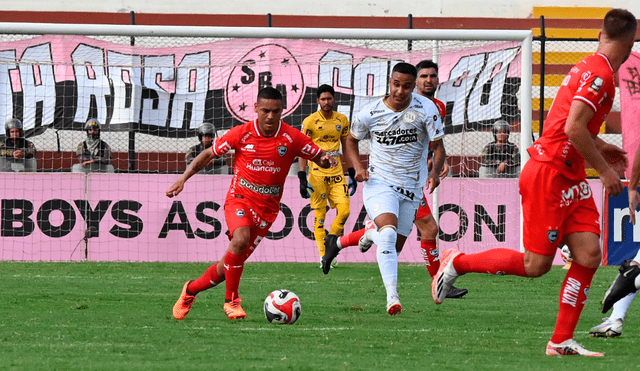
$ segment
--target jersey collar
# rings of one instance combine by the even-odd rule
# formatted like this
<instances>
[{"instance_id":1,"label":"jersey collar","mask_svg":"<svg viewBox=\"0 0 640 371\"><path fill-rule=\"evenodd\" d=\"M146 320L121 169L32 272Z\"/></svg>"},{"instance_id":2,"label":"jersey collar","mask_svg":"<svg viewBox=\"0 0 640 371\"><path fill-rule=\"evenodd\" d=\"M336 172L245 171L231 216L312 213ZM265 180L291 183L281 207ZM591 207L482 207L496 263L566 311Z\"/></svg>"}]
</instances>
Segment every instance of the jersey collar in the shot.
<instances>
[{"instance_id":1,"label":"jersey collar","mask_svg":"<svg viewBox=\"0 0 640 371\"><path fill-rule=\"evenodd\" d=\"M409 103L407 106L399 110L397 110L393 108L386 102L386 98L390 96L387 95L381 99L383 103L390 111L395 112L401 112L405 110L410 107L413 102L414 98L413 93L412 93L410 102Z\"/></svg>"},{"instance_id":2,"label":"jersey collar","mask_svg":"<svg viewBox=\"0 0 640 371\"><path fill-rule=\"evenodd\" d=\"M597 55L603 58L604 58L612 72L614 72L614 70L607 56L601 53L595 53L595 55Z\"/></svg>"},{"instance_id":3,"label":"jersey collar","mask_svg":"<svg viewBox=\"0 0 640 371\"><path fill-rule=\"evenodd\" d=\"M261 133L257 124L257 120L259 119L256 119L253 121L254 129L257 135L261 137L263 136ZM280 131L282 127L282 120L280 120L278 124L278 128L277 128L276 132L273 137L274 137L278 136Z\"/></svg>"}]
</instances>

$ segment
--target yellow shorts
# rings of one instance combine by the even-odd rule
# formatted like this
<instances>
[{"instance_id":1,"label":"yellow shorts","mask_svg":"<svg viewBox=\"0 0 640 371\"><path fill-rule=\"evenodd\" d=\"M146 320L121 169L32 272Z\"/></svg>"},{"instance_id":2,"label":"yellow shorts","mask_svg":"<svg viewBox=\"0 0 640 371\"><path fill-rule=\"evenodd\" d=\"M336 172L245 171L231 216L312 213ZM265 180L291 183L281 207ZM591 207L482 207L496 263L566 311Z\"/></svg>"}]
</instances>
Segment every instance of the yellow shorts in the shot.
<instances>
[{"instance_id":1,"label":"yellow shorts","mask_svg":"<svg viewBox=\"0 0 640 371\"><path fill-rule=\"evenodd\" d=\"M310 206L314 209L318 209L326 206L328 200L330 208L335 208L335 205L344 203L349 204L348 189L348 185L344 176L343 175L329 176L310 174L308 180L309 184L313 187L314 192L310 192Z\"/></svg>"}]
</instances>

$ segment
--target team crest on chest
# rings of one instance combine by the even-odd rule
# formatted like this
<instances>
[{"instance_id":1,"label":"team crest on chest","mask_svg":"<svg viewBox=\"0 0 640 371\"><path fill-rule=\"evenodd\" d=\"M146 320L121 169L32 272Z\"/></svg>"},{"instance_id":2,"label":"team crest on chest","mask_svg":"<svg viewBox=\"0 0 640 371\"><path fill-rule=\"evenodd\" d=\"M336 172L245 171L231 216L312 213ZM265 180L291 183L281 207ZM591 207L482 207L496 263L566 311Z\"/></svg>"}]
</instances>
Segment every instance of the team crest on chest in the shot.
<instances>
[{"instance_id":1,"label":"team crest on chest","mask_svg":"<svg viewBox=\"0 0 640 371\"><path fill-rule=\"evenodd\" d=\"M340 132L342 130L342 126L340 125L336 125L336 127L335 127L338 132Z\"/></svg>"},{"instance_id":2,"label":"team crest on chest","mask_svg":"<svg viewBox=\"0 0 640 371\"><path fill-rule=\"evenodd\" d=\"M280 146L278 146L277 150L279 155L282 157L287 153L288 149L286 146L282 145Z\"/></svg>"},{"instance_id":3,"label":"team crest on chest","mask_svg":"<svg viewBox=\"0 0 640 371\"><path fill-rule=\"evenodd\" d=\"M418 112L414 110L407 110L402 114L401 119L403 123L407 124L411 124L418 120L419 116Z\"/></svg>"}]
</instances>

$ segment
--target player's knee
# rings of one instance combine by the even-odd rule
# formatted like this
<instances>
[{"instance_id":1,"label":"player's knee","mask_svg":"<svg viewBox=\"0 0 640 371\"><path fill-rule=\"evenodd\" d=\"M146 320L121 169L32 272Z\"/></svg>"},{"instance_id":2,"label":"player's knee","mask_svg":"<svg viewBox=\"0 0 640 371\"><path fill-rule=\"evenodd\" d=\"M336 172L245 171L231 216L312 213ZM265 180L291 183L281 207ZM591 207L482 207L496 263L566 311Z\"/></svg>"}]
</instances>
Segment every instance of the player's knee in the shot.
<instances>
[{"instance_id":1,"label":"player's knee","mask_svg":"<svg viewBox=\"0 0 640 371\"><path fill-rule=\"evenodd\" d=\"M573 261L583 266L593 268L597 268L600 264L602 260L602 254L599 246L590 248L573 249L572 254Z\"/></svg>"},{"instance_id":2,"label":"player's knee","mask_svg":"<svg viewBox=\"0 0 640 371\"><path fill-rule=\"evenodd\" d=\"M428 219L422 226L422 230L420 232L422 241L423 240L435 240L438 234L438 227L434 220L432 219Z\"/></svg>"},{"instance_id":3,"label":"player's knee","mask_svg":"<svg viewBox=\"0 0 640 371\"><path fill-rule=\"evenodd\" d=\"M524 263L525 269L525 273L526 271L528 277L539 277L549 272L552 266L552 259L547 262L545 261L536 261L536 262L525 259Z\"/></svg>"},{"instance_id":4,"label":"player's knee","mask_svg":"<svg viewBox=\"0 0 640 371\"><path fill-rule=\"evenodd\" d=\"M247 249L251 241L251 230L248 228L238 228L233 232L233 236L230 243L228 250L229 251L235 254L243 254Z\"/></svg>"},{"instance_id":5,"label":"player's knee","mask_svg":"<svg viewBox=\"0 0 640 371\"><path fill-rule=\"evenodd\" d=\"M593 267L594 265L595 267L599 266L599 265L602 260L602 253L600 249L600 248L593 250L589 256L589 257Z\"/></svg>"},{"instance_id":6,"label":"player's knee","mask_svg":"<svg viewBox=\"0 0 640 371\"><path fill-rule=\"evenodd\" d=\"M345 204L339 204L336 206L337 212L337 219L342 221L343 225L347 219L350 215L350 209L349 205Z\"/></svg>"},{"instance_id":7,"label":"player's knee","mask_svg":"<svg viewBox=\"0 0 640 371\"><path fill-rule=\"evenodd\" d=\"M379 231L374 241L380 250L380 248L389 249L393 249L395 253L395 249L397 238L397 232L395 227L391 226L382 226Z\"/></svg>"},{"instance_id":8,"label":"player's knee","mask_svg":"<svg viewBox=\"0 0 640 371\"><path fill-rule=\"evenodd\" d=\"M324 208L320 209L314 209L314 221L317 229L318 228L324 228L324 226L326 215L326 210L327 209Z\"/></svg>"},{"instance_id":9,"label":"player's knee","mask_svg":"<svg viewBox=\"0 0 640 371\"><path fill-rule=\"evenodd\" d=\"M313 209L314 213L314 215L316 218L320 218L324 219L326 215L327 212L326 207L320 207L322 208Z\"/></svg>"}]
</instances>

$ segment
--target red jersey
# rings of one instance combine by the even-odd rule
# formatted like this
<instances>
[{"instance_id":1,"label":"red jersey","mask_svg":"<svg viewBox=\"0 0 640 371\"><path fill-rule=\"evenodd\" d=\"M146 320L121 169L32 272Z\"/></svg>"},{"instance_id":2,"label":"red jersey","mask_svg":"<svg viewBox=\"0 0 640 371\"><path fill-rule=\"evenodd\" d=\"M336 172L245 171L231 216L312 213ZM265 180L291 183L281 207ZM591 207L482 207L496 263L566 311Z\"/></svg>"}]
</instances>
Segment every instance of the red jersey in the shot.
<instances>
[{"instance_id":1,"label":"red jersey","mask_svg":"<svg viewBox=\"0 0 640 371\"><path fill-rule=\"evenodd\" d=\"M417 211L416 215L415 220L419 220L424 218L433 213L432 212L428 203L427 202L426 196L423 191L423 198ZM441 101L432 97L431 101L432 100L436 106L441 116L441 120L443 123L446 115L446 105ZM429 157L433 156L431 149L430 149L429 153ZM430 148L431 148L431 142L430 143Z\"/></svg>"},{"instance_id":2,"label":"red jersey","mask_svg":"<svg viewBox=\"0 0 640 371\"><path fill-rule=\"evenodd\" d=\"M565 133L565 126L571 105L574 100L579 100L587 104L595 113L588 125L589 132L593 135L597 135L606 116L611 110L615 94L614 71L607 57L602 54L594 54L585 58L573 67L570 72L565 78L555 98L546 120L542 136L528 150L531 157L536 160L543 162L549 162L565 176L570 179L580 179L586 177L584 159L571 143Z\"/></svg>"},{"instance_id":3,"label":"red jersey","mask_svg":"<svg viewBox=\"0 0 640 371\"><path fill-rule=\"evenodd\" d=\"M295 158L300 157L310 160L314 160L322 153L321 149L300 131L281 121L280 126L273 137L264 137L260 132L256 120L233 128L223 135L215 139L211 148L214 154L218 156L225 155L230 149L235 149L235 166L234 175L227 196L227 200L234 198L244 199L251 203L254 210L262 210L262 217L269 222L273 222L276 218L279 211L279 204L288 172Z\"/></svg>"},{"instance_id":4,"label":"red jersey","mask_svg":"<svg viewBox=\"0 0 640 371\"><path fill-rule=\"evenodd\" d=\"M437 99L433 98L431 99L436 106L441 116L441 119L443 123L446 115L446 105L441 101Z\"/></svg>"},{"instance_id":5,"label":"red jersey","mask_svg":"<svg viewBox=\"0 0 640 371\"><path fill-rule=\"evenodd\" d=\"M446 105L441 101L437 99L433 98L429 98L436 106L441 117L441 120L444 126L444 122L446 115ZM430 142L429 145L429 152L428 157L430 157L433 155L431 149L432 142Z\"/></svg>"}]
</instances>

